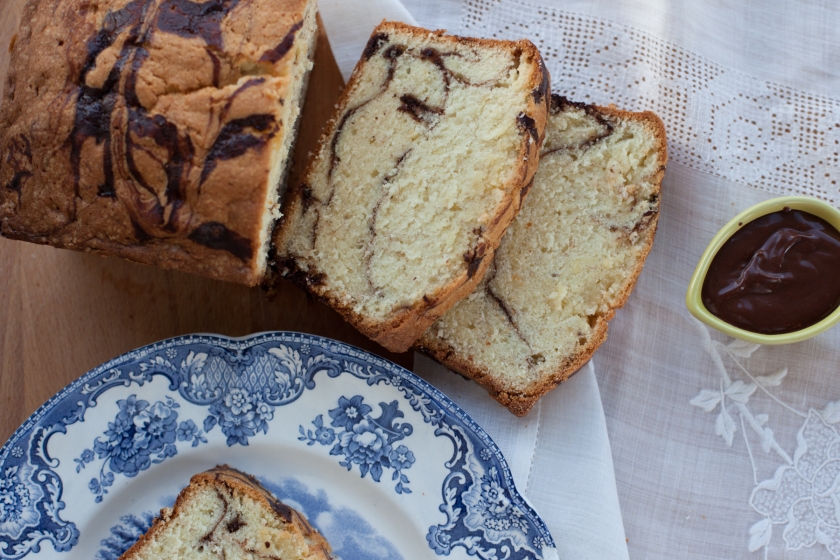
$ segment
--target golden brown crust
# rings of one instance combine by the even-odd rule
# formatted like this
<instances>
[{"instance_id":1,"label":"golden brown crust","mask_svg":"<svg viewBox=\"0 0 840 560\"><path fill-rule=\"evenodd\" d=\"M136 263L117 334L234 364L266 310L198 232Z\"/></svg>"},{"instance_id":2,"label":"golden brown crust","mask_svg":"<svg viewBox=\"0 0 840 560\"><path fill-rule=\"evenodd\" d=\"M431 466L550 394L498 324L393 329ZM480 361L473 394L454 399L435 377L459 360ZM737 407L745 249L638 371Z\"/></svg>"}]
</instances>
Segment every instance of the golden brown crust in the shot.
<instances>
[{"instance_id":1,"label":"golden brown crust","mask_svg":"<svg viewBox=\"0 0 840 560\"><path fill-rule=\"evenodd\" d=\"M253 477L226 465L221 465L204 472L194 475L189 484L178 496L172 509L161 510L161 515L156 517L151 528L130 548L121 556L119 560L131 560L139 555L146 543L163 530L168 520L178 517L189 498L203 486L223 486L231 492L239 492L245 494L258 503L262 503L267 511L271 511L288 526L289 531L298 532L303 535L307 542L316 552L317 557L327 560L332 558L331 548L322 535L296 510L285 505L269 492Z\"/></svg>"},{"instance_id":2,"label":"golden brown crust","mask_svg":"<svg viewBox=\"0 0 840 560\"><path fill-rule=\"evenodd\" d=\"M437 337L424 338L422 344L415 345L415 349L429 356L450 369L474 381L487 390L491 396L516 416L526 416L543 395L570 377L588 362L594 353L607 338L608 323L614 316L616 310L624 306L631 293L642 270L646 259L652 247L658 223L659 209L647 222L647 226L641 234L643 246L635 267L627 277L608 312L598 315L587 343L575 353L567 357L561 366L551 373L539 375L527 388L513 387L501 381L493 372L481 367L469 358L461 355L444 340ZM651 112L636 113L620 110L612 106L608 107L578 104L578 106L621 120L633 120L644 123L653 134L661 162L659 169L648 181L656 186L655 196L661 197L661 185L667 161L667 146L664 125L657 115Z\"/></svg>"},{"instance_id":3,"label":"golden brown crust","mask_svg":"<svg viewBox=\"0 0 840 560\"><path fill-rule=\"evenodd\" d=\"M304 17L315 18L309 0L226 0L202 16L198 26L191 0L107 0L94 6L85 0L28 0L13 48L0 116L0 234L6 237L59 247L123 257L134 261L252 285L259 283L265 266L262 255L263 216L277 200L277 185L268 183L274 155L292 123L283 123L283 103L291 104L290 70ZM267 25L263 13L273 14Z\"/></svg>"},{"instance_id":4,"label":"golden brown crust","mask_svg":"<svg viewBox=\"0 0 840 560\"><path fill-rule=\"evenodd\" d=\"M282 255L282 249L293 234L291 230L294 218L301 215L306 203L304 185L290 185L283 208L283 214L275 233L274 244L278 252L276 259L278 267L288 269L285 277L331 306L361 332L392 352L405 352L440 317L458 301L473 291L483 277L506 229L517 215L537 168L550 101L549 76L537 48L528 40L503 41L445 35L443 30L431 31L401 23L386 21L379 25L370 36L372 40L380 33L397 32L423 37L433 34L437 39L454 45L465 44L497 49L502 45L519 49L539 65L539 71L535 72L529 85L528 107L524 113L529 133L524 134L519 157L520 162L516 177L509 189L511 196L500 203L493 213L494 217L489 227L478 235L475 243L469 252L472 256L464 272L433 294L428 295L413 305L395 312L387 321L376 321L357 313L321 285L318 271L302 271L292 259ZM337 105L334 115L327 124L319 141L316 156L311 159L304 177L310 177L317 163L317 155L323 152L335 133L339 118L346 110L352 93L366 61L363 57L354 70Z\"/></svg>"}]
</instances>

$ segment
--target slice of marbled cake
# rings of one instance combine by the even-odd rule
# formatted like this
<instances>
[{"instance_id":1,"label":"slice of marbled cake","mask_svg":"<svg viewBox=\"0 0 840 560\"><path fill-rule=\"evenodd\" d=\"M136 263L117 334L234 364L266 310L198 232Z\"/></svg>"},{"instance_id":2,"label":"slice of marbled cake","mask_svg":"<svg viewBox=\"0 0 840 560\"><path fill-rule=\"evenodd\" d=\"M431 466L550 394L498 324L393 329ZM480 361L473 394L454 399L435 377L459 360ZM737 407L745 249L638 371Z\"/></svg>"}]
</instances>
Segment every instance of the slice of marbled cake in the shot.
<instances>
[{"instance_id":1,"label":"slice of marbled cake","mask_svg":"<svg viewBox=\"0 0 840 560\"><path fill-rule=\"evenodd\" d=\"M462 38L386 21L375 29L313 157L302 184L291 186L275 240L277 272L330 304L359 330L392 351L404 351L446 310L469 293L483 276L504 231L516 215L537 166L548 105L548 75L537 50L529 41L502 41Z\"/></svg>"},{"instance_id":2,"label":"slice of marbled cake","mask_svg":"<svg viewBox=\"0 0 840 560\"><path fill-rule=\"evenodd\" d=\"M659 215L661 183L667 158L665 131L660 119L653 112L636 113L570 102L554 95L546 129L546 139L531 194L502 241L488 272L479 288L444 315L419 339L418 348L485 387L494 398L516 415L526 415L541 396L580 369L606 338L608 322L630 295L652 245Z\"/></svg>"},{"instance_id":3,"label":"slice of marbled cake","mask_svg":"<svg viewBox=\"0 0 840 560\"><path fill-rule=\"evenodd\" d=\"M163 559L184 560L236 559L332 560L331 548L321 534L311 526L301 513L281 502L252 477L227 466L219 466L192 477L188 486L182 490L172 508L163 509L147 533L121 556L119 560L159 560Z\"/></svg>"}]
</instances>

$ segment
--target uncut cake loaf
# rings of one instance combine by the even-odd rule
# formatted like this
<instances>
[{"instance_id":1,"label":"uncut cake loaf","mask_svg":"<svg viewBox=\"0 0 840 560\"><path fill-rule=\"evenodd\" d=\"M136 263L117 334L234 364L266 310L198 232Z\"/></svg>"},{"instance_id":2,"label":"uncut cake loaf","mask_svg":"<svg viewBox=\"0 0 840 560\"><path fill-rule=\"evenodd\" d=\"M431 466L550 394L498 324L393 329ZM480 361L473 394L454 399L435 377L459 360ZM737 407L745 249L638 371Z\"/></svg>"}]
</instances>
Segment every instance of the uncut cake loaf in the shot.
<instances>
[{"instance_id":1,"label":"uncut cake loaf","mask_svg":"<svg viewBox=\"0 0 840 560\"><path fill-rule=\"evenodd\" d=\"M667 158L664 126L656 115L574 103L554 95L539 166L529 198L504 237L487 274L476 290L437 321L418 342L418 349L482 385L494 398L516 415L526 415L541 396L578 370L607 337L607 323L627 300L653 243L660 204L660 186Z\"/></svg>"},{"instance_id":2,"label":"uncut cake loaf","mask_svg":"<svg viewBox=\"0 0 840 560\"><path fill-rule=\"evenodd\" d=\"M190 483L179 495L172 509L163 509L147 533L121 556L121 560L157 560L164 559L183 560L236 559L331 560L331 550L325 539L307 521L299 512L282 503L260 485L256 479L226 466L221 466L192 477Z\"/></svg>"},{"instance_id":3,"label":"uncut cake loaf","mask_svg":"<svg viewBox=\"0 0 840 560\"><path fill-rule=\"evenodd\" d=\"M20 28L10 44L11 61L0 112L0 234L9 238L122 257L138 262L250 285L258 285L264 276L271 231L279 215L280 195L313 55L317 29L315 0L28 0Z\"/></svg>"},{"instance_id":4,"label":"uncut cake loaf","mask_svg":"<svg viewBox=\"0 0 840 560\"><path fill-rule=\"evenodd\" d=\"M461 38L392 22L382 22L373 33L310 162L302 184L290 186L275 240L277 273L329 303L363 333L394 352L404 351L449 307L472 290L483 275L502 234L517 213L537 165L548 104L548 75L537 50L529 41L501 41Z\"/></svg>"}]
</instances>

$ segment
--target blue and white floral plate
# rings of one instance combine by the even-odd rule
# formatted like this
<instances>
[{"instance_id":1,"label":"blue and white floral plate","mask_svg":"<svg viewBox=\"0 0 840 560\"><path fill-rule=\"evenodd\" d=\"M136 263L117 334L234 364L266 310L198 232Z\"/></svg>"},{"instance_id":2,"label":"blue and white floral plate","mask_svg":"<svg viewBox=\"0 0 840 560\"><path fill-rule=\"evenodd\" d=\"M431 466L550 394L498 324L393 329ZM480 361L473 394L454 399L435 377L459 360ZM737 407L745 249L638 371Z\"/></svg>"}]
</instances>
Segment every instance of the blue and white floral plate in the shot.
<instances>
[{"instance_id":1,"label":"blue and white floral plate","mask_svg":"<svg viewBox=\"0 0 840 560\"><path fill-rule=\"evenodd\" d=\"M192 475L224 462L256 476L281 499L300 510L325 535L341 560L412 559L436 557L503 559L557 558L548 528L514 487L507 464L487 434L445 395L403 368L346 344L305 334L277 332L236 339L208 334L173 338L125 354L84 375L37 410L0 450L0 558L46 557L115 559L141 534L161 507L169 506Z\"/></svg>"}]
</instances>

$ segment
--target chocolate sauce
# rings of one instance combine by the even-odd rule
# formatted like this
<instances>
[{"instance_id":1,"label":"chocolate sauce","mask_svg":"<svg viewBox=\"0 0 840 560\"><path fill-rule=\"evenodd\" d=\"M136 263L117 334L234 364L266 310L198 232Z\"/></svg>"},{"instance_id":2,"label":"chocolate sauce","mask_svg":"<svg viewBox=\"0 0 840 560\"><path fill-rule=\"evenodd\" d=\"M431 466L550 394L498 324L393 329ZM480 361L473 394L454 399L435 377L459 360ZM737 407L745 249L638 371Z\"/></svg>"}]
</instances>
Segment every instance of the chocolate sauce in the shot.
<instances>
[{"instance_id":1,"label":"chocolate sauce","mask_svg":"<svg viewBox=\"0 0 840 560\"><path fill-rule=\"evenodd\" d=\"M803 211L786 209L766 215L748 223L727 240L715 256L706 275L701 294L703 303L712 314L734 326L761 334L780 334L793 332L818 323L840 305L840 232L823 219Z\"/></svg>"}]
</instances>

